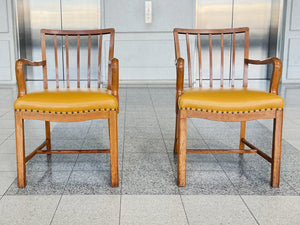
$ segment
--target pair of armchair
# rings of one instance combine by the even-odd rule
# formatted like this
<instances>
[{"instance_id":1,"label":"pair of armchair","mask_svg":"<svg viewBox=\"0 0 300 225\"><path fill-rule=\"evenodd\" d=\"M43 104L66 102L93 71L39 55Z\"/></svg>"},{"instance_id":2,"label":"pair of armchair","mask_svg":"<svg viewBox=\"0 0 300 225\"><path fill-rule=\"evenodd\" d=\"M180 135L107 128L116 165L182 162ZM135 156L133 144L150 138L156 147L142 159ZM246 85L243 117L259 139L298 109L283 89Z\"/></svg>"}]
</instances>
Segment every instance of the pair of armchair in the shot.
<instances>
[{"instance_id":1,"label":"pair of armchair","mask_svg":"<svg viewBox=\"0 0 300 225\"><path fill-rule=\"evenodd\" d=\"M279 187L283 108L284 103L282 98L278 96L278 87L281 75L281 61L275 57L262 61L249 60L249 28L236 28L234 29L205 30L185 29L174 29L175 50L177 75L176 86L176 127L174 147L174 153L178 155L178 186L186 186L186 153L257 153L271 163L271 186ZM41 30L42 62L32 62L22 59L16 61L16 72L18 87L18 98L14 103L15 117L18 187L26 187L26 163L36 154L98 153L110 153L111 171L111 186L115 187L119 185L118 171L117 116L119 104L118 90L119 86L119 67L118 60L113 58L114 48L114 29L104 29L100 30L84 30L80 31L64 30ZM51 148L50 122L75 122L94 119L108 119L109 125L110 149L78 150L55 150ZM241 121L240 144L239 149L226 150L222 149L186 149L187 118L193 117L219 121ZM245 139L246 121L258 119L274 119L272 158L250 143ZM273 72L269 92L251 90L247 88L248 80L248 64L269 64L273 64ZM24 132L24 119L33 119L45 121L46 140L29 155L25 157ZM24 65L37 66L43 66L44 91L27 93L24 74ZM236 34L244 34L244 65L243 88L234 88L234 82L236 53ZM46 44L45 35L52 35L54 40L56 83L56 89L48 89L46 54ZM59 89L59 81L57 51L57 36L64 36L66 43L66 73L67 89ZM217 35L221 37L221 55L220 88L213 88L213 74L212 37ZM230 35L232 39L232 67L231 88L224 88L224 35ZM88 36L88 59L87 88L80 88L80 36ZM77 88L70 88L69 57L69 36L77 36ZM107 89L101 88L101 58L103 35L110 35L109 48L109 59ZM189 35L196 35L198 53L199 77L199 88L192 88L191 54ZM209 37L209 88L203 88L203 83L201 47L201 39L203 35ZM91 88L91 39L93 35L98 35L98 88ZM184 61L180 55L179 35L184 35L186 40L189 88L184 90ZM246 144L250 149L244 150Z\"/></svg>"}]
</instances>

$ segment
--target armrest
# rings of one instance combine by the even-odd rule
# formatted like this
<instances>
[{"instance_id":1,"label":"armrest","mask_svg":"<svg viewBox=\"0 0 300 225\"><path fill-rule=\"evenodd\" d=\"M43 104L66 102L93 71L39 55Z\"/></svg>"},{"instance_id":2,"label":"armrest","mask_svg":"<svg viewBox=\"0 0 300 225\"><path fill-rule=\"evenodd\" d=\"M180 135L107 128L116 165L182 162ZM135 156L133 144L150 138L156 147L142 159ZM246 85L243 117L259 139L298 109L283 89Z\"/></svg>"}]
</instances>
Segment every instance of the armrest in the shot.
<instances>
[{"instance_id":1,"label":"armrest","mask_svg":"<svg viewBox=\"0 0 300 225\"><path fill-rule=\"evenodd\" d=\"M178 109L178 98L182 95L183 91L184 83L184 59L180 58L179 57L176 61L176 75L177 73L176 82L176 113Z\"/></svg>"},{"instance_id":2,"label":"armrest","mask_svg":"<svg viewBox=\"0 0 300 225\"><path fill-rule=\"evenodd\" d=\"M18 60L17 60L15 65L16 77L18 88L18 98L25 95L27 93L26 86L25 78L24 73L24 67L25 65L36 66L44 66L46 65L46 61L45 60L41 61L34 62L24 59L20 59Z\"/></svg>"},{"instance_id":3,"label":"armrest","mask_svg":"<svg viewBox=\"0 0 300 225\"><path fill-rule=\"evenodd\" d=\"M112 79L111 89L112 95L114 95L118 101L119 104L119 63L118 59L114 58L111 61L112 72L112 76L111 81Z\"/></svg>"},{"instance_id":4,"label":"armrest","mask_svg":"<svg viewBox=\"0 0 300 225\"><path fill-rule=\"evenodd\" d=\"M260 65L265 64L272 64L273 68L272 72L272 76L270 82L270 87L269 92L278 95L278 87L279 85L282 72L282 63L280 59L275 57L274 57L263 60L257 60L245 59L245 63L250 64L256 64Z\"/></svg>"}]
</instances>

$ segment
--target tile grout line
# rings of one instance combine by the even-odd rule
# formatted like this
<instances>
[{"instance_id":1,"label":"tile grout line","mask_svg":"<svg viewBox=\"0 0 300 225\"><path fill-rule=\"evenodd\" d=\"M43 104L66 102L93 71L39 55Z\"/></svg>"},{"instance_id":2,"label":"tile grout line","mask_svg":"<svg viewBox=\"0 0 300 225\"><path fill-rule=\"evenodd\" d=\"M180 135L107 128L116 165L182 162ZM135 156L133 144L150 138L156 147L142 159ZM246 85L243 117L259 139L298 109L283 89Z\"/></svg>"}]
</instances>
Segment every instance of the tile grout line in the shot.
<instances>
[{"instance_id":1,"label":"tile grout line","mask_svg":"<svg viewBox=\"0 0 300 225\"><path fill-rule=\"evenodd\" d=\"M168 158L169 160L170 165L173 172L173 176L175 179L176 181L175 171L176 173L175 168L173 169L172 163L170 158L169 155L169 154L165 141L158 118L156 110L154 106L152 97L148 86L148 91L150 96L151 102L155 113L156 119L158 122L158 126L159 126L163 141L165 146L165 150ZM177 185L178 194L184 211L184 215L185 213L187 223L190 224L188 218L186 210L184 206L181 194L178 186Z\"/></svg>"},{"instance_id":2,"label":"tile grout line","mask_svg":"<svg viewBox=\"0 0 300 225\"><path fill-rule=\"evenodd\" d=\"M121 173L122 171L121 176L121 180L122 182L118 182L121 183L120 194L120 198L119 215L119 225L121 224L121 214L122 210L121 207L122 201L122 197L123 193L122 192L123 184L123 173L124 175L123 167L125 146L125 140L126 136L125 131L126 118L127 102L127 87L125 88L126 92L125 97L124 116L124 123L123 130L124 134L123 139L123 145L122 160Z\"/></svg>"},{"instance_id":3,"label":"tile grout line","mask_svg":"<svg viewBox=\"0 0 300 225\"><path fill-rule=\"evenodd\" d=\"M155 113L156 120L157 120L160 131L162 137L163 143L164 141L165 149L166 153L169 160L170 165L173 172L173 176L176 180L176 176L174 174L175 171L173 169L172 163L168 153L167 146L164 139L160 124L158 118L156 110L154 106L152 97L148 86L147 90L148 88L148 92L150 97L151 103ZM178 192L180 195L178 185L177 187Z\"/></svg>"},{"instance_id":4,"label":"tile grout line","mask_svg":"<svg viewBox=\"0 0 300 225\"><path fill-rule=\"evenodd\" d=\"M249 207L246 203L242 196L240 194L239 196L243 202L244 204L245 205L252 216L257 223L259 225L260 225L259 221L258 221L252 212Z\"/></svg>"},{"instance_id":5,"label":"tile grout line","mask_svg":"<svg viewBox=\"0 0 300 225\"><path fill-rule=\"evenodd\" d=\"M62 198L64 194L66 188L70 179L71 175L76 164L79 156L79 155L78 153L74 164L70 172L69 176L67 180L64 188L62 192L61 196L59 200L56 208L54 212L50 222L49 225L53 224L52 223L58 208L60 204ZM90 125L85 136L86 139L89 129L90 131L91 124ZM84 139L83 139L80 149L82 149L84 143Z\"/></svg>"}]
</instances>

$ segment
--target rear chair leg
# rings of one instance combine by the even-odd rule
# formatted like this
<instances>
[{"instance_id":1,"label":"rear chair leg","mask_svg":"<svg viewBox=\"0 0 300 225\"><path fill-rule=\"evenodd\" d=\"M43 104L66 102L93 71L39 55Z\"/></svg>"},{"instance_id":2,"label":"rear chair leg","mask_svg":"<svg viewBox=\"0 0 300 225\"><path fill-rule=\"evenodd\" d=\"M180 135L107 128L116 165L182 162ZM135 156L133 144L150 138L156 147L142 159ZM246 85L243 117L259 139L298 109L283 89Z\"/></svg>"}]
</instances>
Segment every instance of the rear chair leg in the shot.
<instances>
[{"instance_id":1,"label":"rear chair leg","mask_svg":"<svg viewBox=\"0 0 300 225\"><path fill-rule=\"evenodd\" d=\"M25 154L24 135L24 121L20 113L21 112L15 112L15 128L16 144L16 148L17 166L18 186L19 187L25 187L26 185L26 173L25 158Z\"/></svg>"},{"instance_id":2,"label":"rear chair leg","mask_svg":"<svg viewBox=\"0 0 300 225\"><path fill-rule=\"evenodd\" d=\"M184 110L180 110L179 115L179 128L178 132L179 138L179 144L178 163L178 179L177 184L178 182L178 186L185 186L186 184L186 144L187 124L187 120L186 111Z\"/></svg>"},{"instance_id":3,"label":"rear chair leg","mask_svg":"<svg viewBox=\"0 0 300 225\"><path fill-rule=\"evenodd\" d=\"M51 136L50 127L50 123L49 121L45 121L45 127L46 139L48 142L46 147L48 152L49 151L51 150Z\"/></svg>"},{"instance_id":4,"label":"rear chair leg","mask_svg":"<svg viewBox=\"0 0 300 225\"><path fill-rule=\"evenodd\" d=\"M276 111L276 116L273 123L273 136L272 155L272 159L271 178L271 186L274 187L279 187L280 177L280 168L281 152L282 134L283 114L283 110L278 110L280 111Z\"/></svg>"},{"instance_id":5,"label":"rear chair leg","mask_svg":"<svg viewBox=\"0 0 300 225\"><path fill-rule=\"evenodd\" d=\"M245 146L245 145L242 141L242 139L245 139L246 129L246 121L241 121L240 137L240 143L239 148L240 150L244 150Z\"/></svg>"},{"instance_id":6,"label":"rear chair leg","mask_svg":"<svg viewBox=\"0 0 300 225\"><path fill-rule=\"evenodd\" d=\"M111 111L110 114L108 121L109 119L109 128L110 148L110 156L111 176L111 186L113 187L117 187L119 186L118 167L118 142L117 123L117 112L115 111Z\"/></svg>"}]
</instances>

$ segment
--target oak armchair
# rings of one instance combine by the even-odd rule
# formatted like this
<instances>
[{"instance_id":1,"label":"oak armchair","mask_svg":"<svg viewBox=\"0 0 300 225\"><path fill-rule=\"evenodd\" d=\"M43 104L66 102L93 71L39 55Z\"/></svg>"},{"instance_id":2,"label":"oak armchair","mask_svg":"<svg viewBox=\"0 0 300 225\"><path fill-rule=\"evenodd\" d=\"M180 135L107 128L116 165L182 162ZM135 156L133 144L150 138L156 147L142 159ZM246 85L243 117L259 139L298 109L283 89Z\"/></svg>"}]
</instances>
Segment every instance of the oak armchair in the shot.
<instances>
[{"instance_id":1,"label":"oak armchair","mask_svg":"<svg viewBox=\"0 0 300 225\"><path fill-rule=\"evenodd\" d=\"M271 163L271 187L279 187L282 132L283 113L284 101L278 94L278 90L282 69L282 64L279 58L270 58L262 61L249 59L249 28L244 28L204 30L200 29L174 29L174 36L177 74L176 91L176 126L174 148L174 153L178 155L178 186L186 186L186 153L237 153L241 154L252 153L256 153ZM234 122L240 122L240 143L238 149L186 149L187 129L187 118L200 118L217 121ZM248 121L259 119L274 119L272 156L269 156L245 139L246 123ZM248 88L248 64L272 64L273 69L269 92L254 90ZM242 88L237 88L234 84L235 79L236 45L236 34L244 35L243 67ZM231 87L227 88L224 87L224 39L225 35L229 35L232 41L231 70ZM220 87L213 87L213 53L212 38L219 35L220 43L220 60L221 64L220 69ZM189 39L190 35L195 36L198 54L199 87L193 88L192 81L190 43ZM209 88L203 88L203 57L201 49L201 41L204 36L208 38L209 74ZM179 35L185 36L186 41L189 88L184 89L184 60L180 55L180 46ZM249 150L245 150L245 145L249 147Z\"/></svg>"},{"instance_id":2,"label":"oak armchair","mask_svg":"<svg viewBox=\"0 0 300 225\"><path fill-rule=\"evenodd\" d=\"M56 154L89 153L110 153L111 177L111 186L115 187L119 185L118 174L118 165L117 116L119 104L119 66L117 58L113 58L114 50L114 29L90 30L53 30L41 29L41 38L42 61L37 62L33 62L23 59L19 59L16 63L16 75L18 87L18 98L14 103L17 164L18 187L26 187L26 163L37 154ZM108 119L109 127L110 149L74 150L58 150L52 149L51 144L50 122L76 122L94 119ZM24 133L24 119L40 120L45 121L45 141L27 156L25 156ZM27 93L26 84L24 73L24 66L42 66L43 72L43 91ZM56 89L48 89L47 65L46 52L46 36L53 38L54 46L56 85ZM105 35L109 36L108 75L107 88L101 88L101 57L103 37ZM61 88L60 83L58 66L57 45L57 38L59 37L65 41L66 88ZM70 87L69 47L71 38L73 38L77 44L77 85L73 88ZM98 40L97 88L91 88L91 44L92 36ZM87 88L81 88L80 60L87 60ZM87 58L80 57L80 41L83 36L87 36L88 42L86 47L87 51Z\"/></svg>"}]
</instances>

